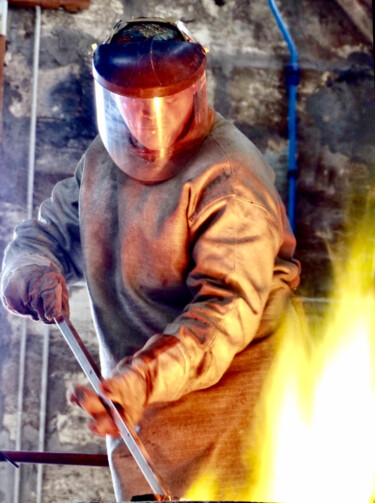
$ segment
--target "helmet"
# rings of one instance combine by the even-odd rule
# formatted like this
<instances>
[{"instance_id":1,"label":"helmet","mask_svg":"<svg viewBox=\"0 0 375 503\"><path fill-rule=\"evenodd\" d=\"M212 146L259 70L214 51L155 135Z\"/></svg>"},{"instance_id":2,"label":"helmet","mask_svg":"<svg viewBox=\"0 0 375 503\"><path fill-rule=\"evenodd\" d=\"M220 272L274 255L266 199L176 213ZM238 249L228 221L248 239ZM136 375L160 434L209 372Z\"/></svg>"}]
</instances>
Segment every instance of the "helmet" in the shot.
<instances>
[{"instance_id":1,"label":"helmet","mask_svg":"<svg viewBox=\"0 0 375 503\"><path fill-rule=\"evenodd\" d=\"M138 18L119 21L106 41L97 47L93 56L93 69L98 127L100 135L109 154L118 167L131 176L140 179L154 181L168 178L176 173L181 162L208 133L212 126L213 114L207 103L206 78L205 74L206 50L195 41L183 23L169 19L151 18Z\"/></svg>"}]
</instances>

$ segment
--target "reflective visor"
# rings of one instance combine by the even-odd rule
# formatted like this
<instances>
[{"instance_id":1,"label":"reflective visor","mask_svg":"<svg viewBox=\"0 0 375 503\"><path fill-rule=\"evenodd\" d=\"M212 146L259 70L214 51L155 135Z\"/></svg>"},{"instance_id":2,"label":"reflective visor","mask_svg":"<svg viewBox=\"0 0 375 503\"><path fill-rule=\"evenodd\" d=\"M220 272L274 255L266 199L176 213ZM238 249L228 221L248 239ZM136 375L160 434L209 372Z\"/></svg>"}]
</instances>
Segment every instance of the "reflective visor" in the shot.
<instances>
[{"instance_id":1,"label":"reflective visor","mask_svg":"<svg viewBox=\"0 0 375 503\"><path fill-rule=\"evenodd\" d=\"M205 73L199 81L183 91L167 97L143 98L126 97L109 91L95 81L95 89L98 129L103 142L111 158L122 171L134 178L145 181L160 181L175 175L184 164L178 156L201 142L211 129L213 117L212 112L207 103L207 95Z\"/></svg>"},{"instance_id":2,"label":"reflective visor","mask_svg":"<svg viewBox=\"0 0 375 503\"><path fill-rule=\"evenodd\" d=\"M121 115L125 121L131 133L136 140L147 149L154 150L161 150L171 147L177 140L187 127L193 112L195 88L193 86L175 94L164 97L146 98L136 98L117 95L113 95Z\"/></svg>"},{"instance_id":3,"label":"reflective visor","mask_svg":"<svg viewBox=\"0 0 375 503\"><path fill-rule=\"evenodd\" d=\"M170 165L169 159L196 144L206 136L212 125L212 116L207 103L205 71L206 53L201 45L191 41L191 36L180 31L177 23L141 19L117 24L108 40L95 50L93 60L93 73L95 80L95 92L99 132L106 148L117 166L129 175L142 180L157 180L174 175L175 171Z\"/></svg>"}]
</instances>

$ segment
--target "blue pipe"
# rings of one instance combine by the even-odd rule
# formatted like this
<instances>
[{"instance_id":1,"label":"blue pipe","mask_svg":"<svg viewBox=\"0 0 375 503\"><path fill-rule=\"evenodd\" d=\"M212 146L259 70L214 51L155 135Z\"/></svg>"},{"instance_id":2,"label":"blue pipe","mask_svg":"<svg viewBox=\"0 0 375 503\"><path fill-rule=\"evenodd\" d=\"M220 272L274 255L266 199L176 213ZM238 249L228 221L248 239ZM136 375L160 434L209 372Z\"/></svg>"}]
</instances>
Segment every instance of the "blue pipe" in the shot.
<instances>
[{"instance_id":1,"label":"blue pipe","mask_svg":"<svg viewBox=\"0 0 375 503\"><path fill-rule=\"evenodd\" d=\"M290 53L290 63L286 67L286 82L288 93L288 136L289 140L288 159L288 202L287 211L289 220L293 231L295 230L295 221L297 190L297 144L296 140L297 134L297 117L296 112L297 90L297 86L299 82L300 70L298 63L298 53L296 47L288 29L282 18L277 6L274 0L269 0L269 5L271 10L275 17L280 30L288 46Z\"/></svg>"}]
</instances>

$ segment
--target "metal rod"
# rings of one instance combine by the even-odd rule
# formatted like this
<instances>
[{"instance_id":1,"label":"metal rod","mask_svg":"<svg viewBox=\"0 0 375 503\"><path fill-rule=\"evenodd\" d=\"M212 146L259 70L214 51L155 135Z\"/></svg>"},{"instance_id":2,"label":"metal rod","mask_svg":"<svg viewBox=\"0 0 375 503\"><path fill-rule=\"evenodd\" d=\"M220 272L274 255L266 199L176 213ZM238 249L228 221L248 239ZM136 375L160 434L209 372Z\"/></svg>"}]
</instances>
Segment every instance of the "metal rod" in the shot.
<instances>
[{"instance_id":1,"label":"metal rod","mask_svg":"<svg viewBox=\"0 0 375 503\"><path fill-rule=\"evenodd\" d=\"M91 454L51 452L12 451L0 451L0 462L24 463L41 464L77 465L84 466L108 467L109 466L107 454Z\"/></svg>"},{"instance_id":2,"label":"metal rod","mask_svg":"<svg viewBox=\"0 0 375 503\"><path fill-rule=\"evenodd\" d=\"M36 103L37 97L38 74L39 60L40 34L40 25L41 11L40 7L36 7L35 31L34 40L33 88L32 95L31 123L30 128L28 171L27 199L26 212L28 219L32 217L34 184L35 160ZM20 354L20 367L18 388L17 407L16 435L15 448L20 451L22 440L23 406L26 356L27 328L27 321L24 317L21 327ZM20 503L20 492L21 470L15 471L13 499L14 503Z\"/></svg>"},{"instance_id":3,"label":"metal rod","mask_svg":"<svg viewBox=\"0 0 375 503\"><path fill-rule=\"evenodd\" d=\"M27 207L28 213L28 217L31 218L33 214L34 176L35 178L35 155L36 139L37 107L38 82L40 47L41 21L41 8L39 4L35 8L35 26L34 37L33 72L32 101L30 132L29 155L29 186ZM48 332L44 332L41 389L40 419L39 428L39 449L44 450L45 422L46 398L46 385L43 381L47 379L46 373L48 372ZM37 503L42 503L42 490L43 468L40 464L37 471L37 488L36 499Z\"/></svg>"},{"instance_id":4,"label":"metal rod","mask_svg":"<svg viewBox=\"0 0 375 503\"><path fill-rule=\"evenodd\" d=\"M41 10L40 6L36 6L35 9L36 16L35 23L34 48L33 75L32 98L32 104L30 124L30 138L29 147L28 170L28 183L27 206L27 218L32 218L33 210L34 177L35 175L35 155L36 133L37 111L38 76L39 63L40 41Z\"/></svg>"},{"instance_id":5,"label":"metal rod","mask_svg":"<svg viewBox=\"0 0 375 503\"><path fill-rule=\"evenodd\" d=\"M7 26L7 18L8 8L8 4L7 0L0 0L0 14L1 18L0 35L2 35L6 36Z\"/></svg>"},{"instance_id":6,"label":"metal rod","mask_svg":"<svg viewBox=\"0 0 375 503\"><path fill-rule=\"evenodd\" d=\"M16 432L15 447L17 451L21 448L22 438L23 401L24 395L25 370L26 354L27 328L27 323L26 318L22 319L20 345L19 374L18 389L17 404L16 427ZM16 470L14 477L14 488L13 499L14 503L19 503L20 499L20 488L21 470Z\"/></svg>"},{"instance_id":7,"label":"metal rod","mask_svg":"<svg viewBox=\"0 0 375 503\"><path fill-rule=\"evenodd\" d=\"M39 414L39 440L38 447L39 451L44 451L45 447L46 416L47 402L48 373L49 351L49 347L50 329L49 325L44 325L43 336L43 349L42 362L41 385L40 416ZM37 503L42 503L42 496L43 490L42 486L43 478L43 465L39 464L37 471Z\"/></svg>"},{"instance_id":8,"label":"metal rod","mask_svg":"<svg viewBox=\"0 0 375 503\"><path fill-rule=\"evenodd\" d=\"M2 122L3 100L4 74L5 55L6 49L6 38L7 24L8 4L7 0L0 0L0 140L2 137Z\"/></svg>"},{"instance_id":9,"label":"metal rod","mask_svg":"<svg viewBox=\"0 0 375 503\"><path fill-rule=\"evenodd\" d=\"M77 332L67 317L62 320L54 320L94 389L108 409L126 445L154 493L160 495L169 497L170 493L152 466L147 452L132 426L126 422L114 403L102 394L100 384L102 378L99 371L83 343Z\"/></svg>"}]
</instances>

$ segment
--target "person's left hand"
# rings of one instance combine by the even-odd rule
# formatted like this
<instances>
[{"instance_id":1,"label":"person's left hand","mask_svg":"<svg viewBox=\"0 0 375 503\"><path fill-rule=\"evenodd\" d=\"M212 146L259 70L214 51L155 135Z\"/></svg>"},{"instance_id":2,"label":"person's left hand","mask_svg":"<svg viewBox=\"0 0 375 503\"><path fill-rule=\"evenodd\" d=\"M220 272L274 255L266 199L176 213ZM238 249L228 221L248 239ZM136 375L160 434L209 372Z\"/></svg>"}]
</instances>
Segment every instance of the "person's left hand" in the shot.
<instances>
[{"instance_id":1,"label":"person's left hand","mask_svg":"<svg viewBox=\"0 0 375 503\"><path fill-rule=\"evenodd\" d=\"M146 402L147 393L146 384L141 375L135 370L128 368L125 372L120 375L102 381L101 386L102 395L109 399L116 404L121 412L132 425L138 424L141 418ZM119 432L110 414L108 413L99 396L89 387L76 384L70 393L69 399L73 403L78 405L82 408L93 418L89 424L89 428L95 435L104 436L107 434L115 436L119 436Z\"/></svg>"}]
</instances>

